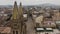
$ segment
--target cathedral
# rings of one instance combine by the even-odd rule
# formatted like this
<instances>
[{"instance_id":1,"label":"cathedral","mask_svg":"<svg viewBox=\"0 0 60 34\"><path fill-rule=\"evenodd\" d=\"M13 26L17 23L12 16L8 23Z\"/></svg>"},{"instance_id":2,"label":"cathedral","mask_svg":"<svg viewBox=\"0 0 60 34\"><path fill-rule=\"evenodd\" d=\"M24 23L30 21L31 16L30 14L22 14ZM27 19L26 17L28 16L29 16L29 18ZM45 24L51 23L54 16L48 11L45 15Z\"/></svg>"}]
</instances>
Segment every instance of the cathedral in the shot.
<instances>
[{"instance_id":1,"label":"cathedral","mask_svg":"<svg viewBox=\"0 0 60 34\"><path fill-rule=\"evenodd\" d=\"M17 2L15 0L14 5L12 15L12 16L8 22L6 22L6 24L0 27L0 33L3 34L26 34L26 24L24 22L23 17L23 13L22 9L23 11L22 7L22 3L21 2L18 9Z\"/></svg>"}]
</instances>

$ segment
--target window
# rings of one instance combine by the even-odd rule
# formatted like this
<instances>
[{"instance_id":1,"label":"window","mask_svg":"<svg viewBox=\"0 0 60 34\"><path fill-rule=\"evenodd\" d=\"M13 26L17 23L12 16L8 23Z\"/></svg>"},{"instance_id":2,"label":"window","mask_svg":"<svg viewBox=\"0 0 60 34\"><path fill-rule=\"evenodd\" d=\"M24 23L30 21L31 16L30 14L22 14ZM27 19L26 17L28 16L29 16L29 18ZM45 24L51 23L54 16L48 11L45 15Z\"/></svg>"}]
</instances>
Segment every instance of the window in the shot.
<instances>
[{"instance_id":1,"label":"window","mask_svg":"<svg viewBox=\"0 0 60 34\"><path fill-rule=\"evenodd\" d=\"M13 31L13 34L18 34L18 31Z\"/></svg>"},{"instance_id":2,"label":"window","mask_svg":"<svg viewBox=\"0 0 60 34\"><path fill-rule=\"evenodd\" d=\"M17 24L14 24L14 26L17 26Z\"/></svg>"},{"instance_id":3,"label":"window","mask_svg":"<svg viewBox=\"0 0 60 34\"><path fill-rule=\"evenodd\" d=\"M13 31L13 34L15 34L15 31Z\"/></svg>"},{"instance_id":4,"label":"window","mask_svg":"<svg viewBox=\"0 0 60 34\"><path fill-rule=\"evenodd\" d=\"M16 31L16 34L18 34L18 31Z\"/></svg>"},{"instance_id":5,"label":"window","mask_svg":"<svg viewBox=\"0 0 60 34\"><path fill-rule=\"evenodd\" d=\"M39 27L39 23L36 23L36 27Z\"/></svg>"}]
</instances>

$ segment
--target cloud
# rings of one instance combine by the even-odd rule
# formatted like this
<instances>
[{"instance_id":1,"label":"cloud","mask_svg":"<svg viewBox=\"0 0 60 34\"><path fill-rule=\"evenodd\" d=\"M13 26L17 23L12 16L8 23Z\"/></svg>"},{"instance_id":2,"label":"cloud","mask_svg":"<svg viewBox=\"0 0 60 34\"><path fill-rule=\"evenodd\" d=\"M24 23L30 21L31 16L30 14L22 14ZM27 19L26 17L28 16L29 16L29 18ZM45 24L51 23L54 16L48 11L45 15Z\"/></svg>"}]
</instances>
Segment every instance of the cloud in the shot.
<instances>
[{"instance_id":1,"label":"cloud","mask_svg":"<svg viewBox=\"0 0 60 34\"><path fill-rule=\"evenodd\" d=\"M13 5L14 3L14 1L18 1L17 2L18 5L21 1L23 5L33 5L46 3L50 3L60 5L60 0L5 0L0 0L0 5Z\"/></svg>"}]
</instances>

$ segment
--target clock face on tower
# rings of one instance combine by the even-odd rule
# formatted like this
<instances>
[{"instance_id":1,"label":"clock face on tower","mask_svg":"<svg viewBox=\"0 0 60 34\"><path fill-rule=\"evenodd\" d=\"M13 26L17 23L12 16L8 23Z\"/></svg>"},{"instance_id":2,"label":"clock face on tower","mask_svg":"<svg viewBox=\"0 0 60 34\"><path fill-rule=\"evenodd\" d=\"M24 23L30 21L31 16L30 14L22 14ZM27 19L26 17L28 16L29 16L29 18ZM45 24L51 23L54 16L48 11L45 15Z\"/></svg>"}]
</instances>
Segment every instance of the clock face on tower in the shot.
<instances>
[{"instance_id":1,"label":"clock face on tower","mask_svg":"<svg viewBox=\"0 0 60 34\"><path fill-rule=\"evenodd\" d=\"M19 27L18 23L14 23L13 26L14 29L18 29Z\"/></svg>"}]
</instances>

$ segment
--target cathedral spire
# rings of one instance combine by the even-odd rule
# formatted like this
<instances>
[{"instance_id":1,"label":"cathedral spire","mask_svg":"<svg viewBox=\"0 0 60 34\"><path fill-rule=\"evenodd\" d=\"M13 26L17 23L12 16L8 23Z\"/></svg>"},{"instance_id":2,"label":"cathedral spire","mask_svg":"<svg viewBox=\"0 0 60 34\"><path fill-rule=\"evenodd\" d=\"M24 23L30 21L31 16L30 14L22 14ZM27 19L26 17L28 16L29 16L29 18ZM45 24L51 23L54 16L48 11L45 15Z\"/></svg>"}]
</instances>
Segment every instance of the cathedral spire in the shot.
<instances>
[{"instance_id":1,"label":"cathedral spire","mask_svg":"<svg viewBox=\"0 0 60 34\"><path fill-rule=\"evenodd\" d=\"M18 18L22 18L23 16L22 5L21 1L20 3L19 10L19 15L20 17Z\"/></svg>"},{"instance_id":2,"label":"cathedral spire","mask_svg":"<svg viewBox=\"0 0 60 34\"><path fill-rule=\"evenodd\" d=\"M17 19L18 12L18 8L17 3L15 0L14 5L13 12L12 19Z\"/></svg>"}]
</instances>

